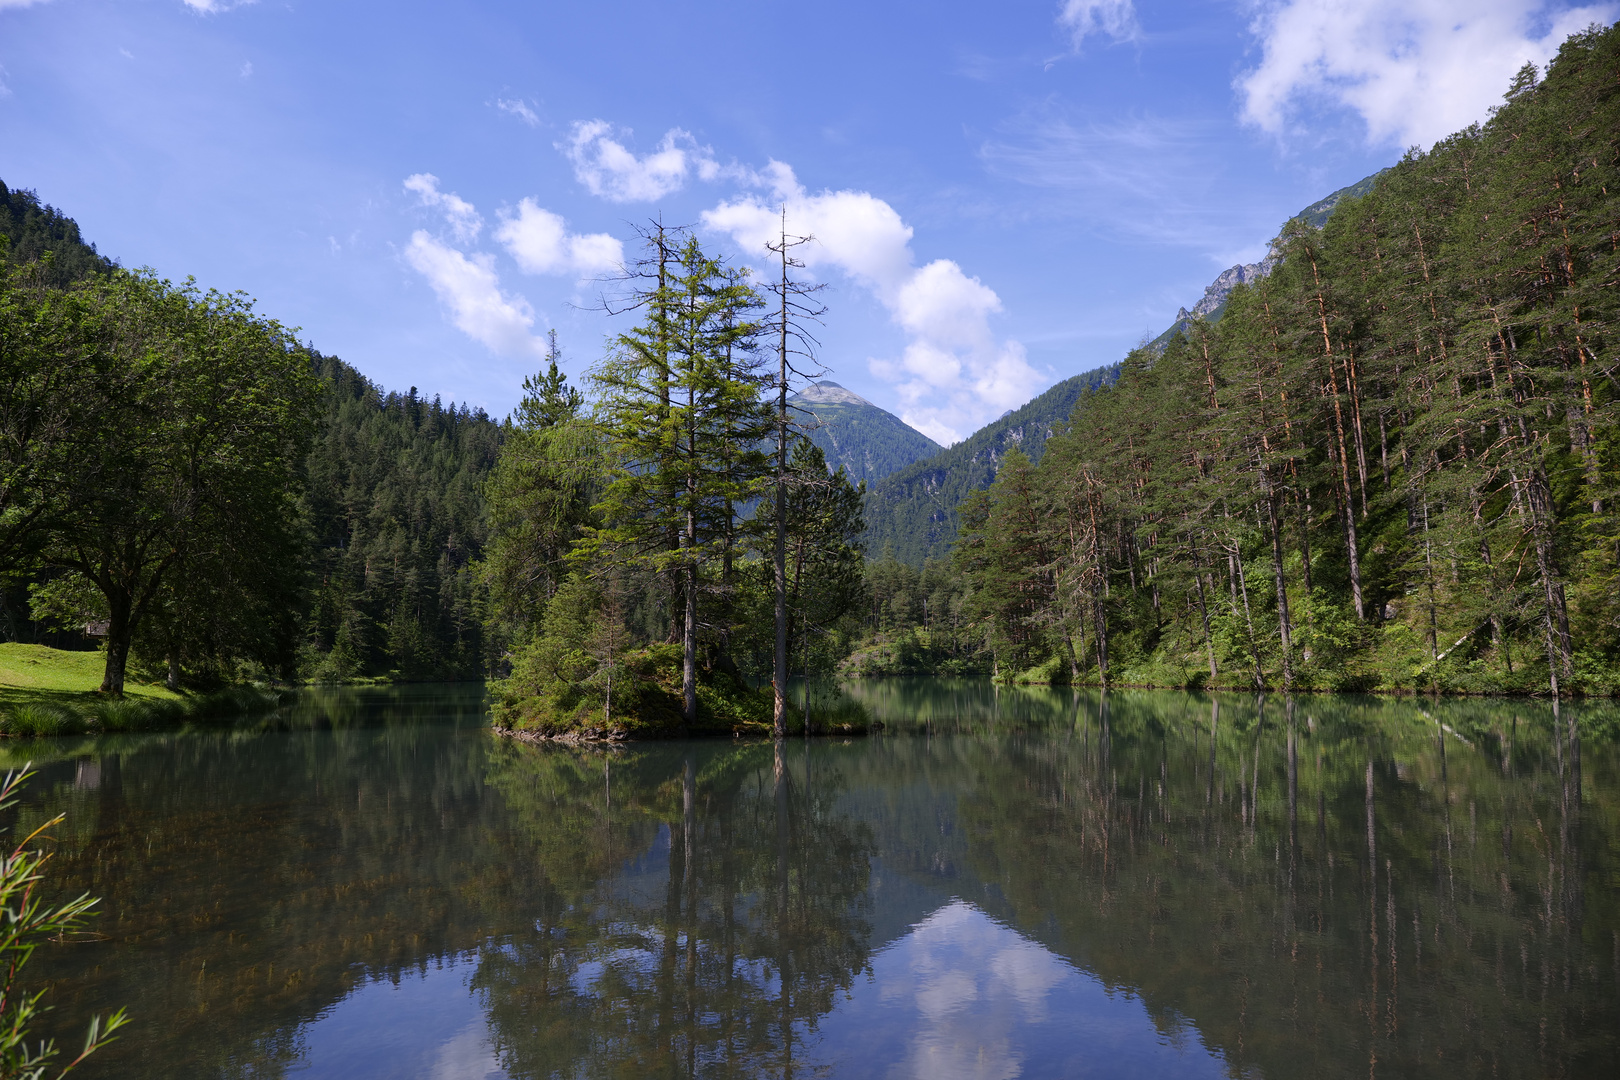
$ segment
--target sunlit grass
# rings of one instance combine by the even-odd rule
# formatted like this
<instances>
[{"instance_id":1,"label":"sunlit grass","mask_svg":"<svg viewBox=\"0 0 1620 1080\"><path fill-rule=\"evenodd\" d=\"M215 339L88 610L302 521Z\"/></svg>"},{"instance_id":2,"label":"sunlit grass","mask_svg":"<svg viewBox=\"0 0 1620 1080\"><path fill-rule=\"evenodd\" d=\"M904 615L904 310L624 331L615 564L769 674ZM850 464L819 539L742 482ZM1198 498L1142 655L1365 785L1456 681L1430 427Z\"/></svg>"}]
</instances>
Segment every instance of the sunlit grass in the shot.
<instances>
[{"instance_id":1,"label":"sunlit grass","mask_svg":"<svg viewBox=\"0 0 1620 1080\"><path fill-rule=\"evenodd\" d=\"M0 702L26 700L34 696L23 692L32 691L73 694L95 693L101 685L106 657L99 651L69 651L15 642L2 642L0 646ZM126 682L125 695L134 697L180 699L178 695L159 685Z\"/></svg>"},{"instance_id":2,"label":"sunlit grass","mask_svg":"<svg viewBox=\"0 0 1620 1080\"><path fill-rule=\"evenodd\" d=\"M123 700L107 699L99 693L105 656L98 652L74 652L18 643L0 643L0 735L41 738L99 733L130 733L171 729L185 723L238 716L275 707L281 700L277 692L253 687L232 687L210 694L176 694L159 685L127 683Z\"/></svg>"}]
</instances>

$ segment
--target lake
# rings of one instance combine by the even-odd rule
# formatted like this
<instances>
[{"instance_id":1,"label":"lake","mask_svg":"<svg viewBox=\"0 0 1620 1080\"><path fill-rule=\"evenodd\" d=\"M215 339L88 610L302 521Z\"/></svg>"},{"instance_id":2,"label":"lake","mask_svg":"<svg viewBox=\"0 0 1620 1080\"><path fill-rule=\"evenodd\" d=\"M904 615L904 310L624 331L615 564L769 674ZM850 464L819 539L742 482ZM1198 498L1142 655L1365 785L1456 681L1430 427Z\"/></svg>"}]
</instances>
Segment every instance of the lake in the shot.
<instances>
[{"instance_id":1,"label":"lake","mask_svg":"<svg viewBox=\"0 0 1620 1080\"><path fill-rule=\"evenodd\" d=\"M1613 1076L1620 1070L1620 789L1614 704L1301 698L995 687L981 681L889 680L845 684L887 727L874 738L641 744L609 750L517 745L489 732L480 686L311 691L283 712L232 729L3 745L9 761L44 760L12 827L64 812L52 872L62 894L104 897L93 940L44 947L27 969L35 986L48 981L62 1042L78 1042L87 1013L126 1004L136 1022L81 1075L132 1078L850 1077L855 1078Z\"/></svg>"}]
</instances>

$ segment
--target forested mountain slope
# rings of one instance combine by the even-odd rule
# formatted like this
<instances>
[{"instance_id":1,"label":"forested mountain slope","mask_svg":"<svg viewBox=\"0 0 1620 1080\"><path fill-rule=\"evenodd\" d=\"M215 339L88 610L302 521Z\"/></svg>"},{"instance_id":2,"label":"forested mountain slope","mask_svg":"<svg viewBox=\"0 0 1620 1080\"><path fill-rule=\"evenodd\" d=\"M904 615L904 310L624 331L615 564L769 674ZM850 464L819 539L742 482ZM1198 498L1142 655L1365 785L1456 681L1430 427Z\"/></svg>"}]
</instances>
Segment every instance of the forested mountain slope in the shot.
<instances>
[{"instance_id":1,"label":"forested mountain slope","mask_svg":"<svg viewBox=\"0 0 1620 1080\"><path fill-rule=\"evenodd\" d=\"M0 257L0 263L20 264L39 261L49 253L48 265L43 270L47 284L64 287L91 274L104 272L114 264L99 254L93 245L82 240L77 223L54 208L40 202L35 192L10 188L0 179Z\"/></svg>"},{"instance_id":2,"label":"forested mountain slope","mask_svg":"<svg viewBox=\"0 0 1620 1080\"><path fill-rule=\"evenodd\" d=\"M872 488L866 503L868 554L875 557L889 548L900 561L919 567L926 558L943 556L956 536L959 504L970 493L987 487L993 479L1001 450L1015 444L1033 461L1039 459L1046 439L1056 424L1064 423L1083 389L1103 385L1112 378L1118 367L1082 374L1060 383L1012 414L990 425L961 443L898 472ZM1175 323L1147 345L1150 351L1160 353L1174 337L1185 333L1197 318L1218 322L1233 288L1255 282L1270 274L1276 262L1274 254L1255 264L1234 266L1217 276L1191 311L1181 308ZM1365 195L1388 169L1340 189L1302 209L1295 217L1319 228L1343 201Z\"/></svg>"},{"instance_id":3,"label":"forested mountain slope","mask_svg":"<svg viewBox=\"0 0 1620 1080\"><path fill-rule=\"evenodd\" d=\"M941 451L940 445L907 425L902 420L834 382L825 379L809 386L790 400L809 439L822 450L830 469L843 466L852 483L866 482L869 486L903 467Z\"/></svg>"},{"instance_id":4,"label":"forested mountain slope","mask_svg":"<svg viewBox=\"0 0 1620 1080\"><path fill-rule=\"evenodd\" d=\"M480 489L506 436L506 428L480 410L419 398L414 387L406 394L386 391L340 360L316 354L315 367L329 388L321 431L308 459L305 505L311 537L311 574L304 665L308 672L336 678L393 673L402 678L478 678L486 668L474 563L483 553L488 521Z\"/></svg>"},{"instance_id":5,"label":"forested mountain slope","mask_svg":"<svg viewBox=\"0 0 1620 1080\"><path fill-rule=\"evenodd\" d=\"M475 678L484 673L486 656L472 563L482 554L487 522L480 488L506 435L506 427L481 411L382 389L342 361L309 349L310 364L325 386L317 435L301 470L308 480L302 503L306 564L292 575L303 580L299 666L304 674L336 677L395 675L405 678ZM76 223L29 192L0 185L0 263L34 264L48 287L63 288L115 267L82 238ZM45 570L0 580L0 637L82 648L91 643L76 631L54 632L30 618L28 587L50 577Z\"/></svg>"},{"instance_id":6,"label":"forested mountain slope","mask_svg":"<svg viewBox=\"0 0 1620 1080\"><path fill-rule=\"evenodd\" d=\"M1233 290L1220 322L1196 321L1161 353L1135 350L1112 386L1088 398L1036 466L1008 453L990 490L964 506L955 563L971 583L969 611L1005 672L1046 664L1047 678L1288 688L1611 693L1620 688L1620 296L1620 28L1572 35L1544 75L1525 65L1490 120L1407 156L1360 197L1344 199L1320 228L1298 217L1283 225L1273 273Z\"/></svg>"},{"instance_id":7,"label":"forested mountain slope","mask_svg":"<svg viewBox=\"0 0 1620 1080\"><path fill-rule=\"evenodd\" d=\"M927 558L943 556L956 536L959 505L971 492L985 488L993 481L1002 453L1016 446L1032 459L1038 460L1048 438L1067 421L1083 391L1109 383L1118 369L1111 367L1081 374L1062 381L1018 409L980 430L965 440L890 475L869 490L864 506L867 528L865 536L868 556L876 557L888 549L902 562L919 567Z\"/></svg>"}]
</instances>

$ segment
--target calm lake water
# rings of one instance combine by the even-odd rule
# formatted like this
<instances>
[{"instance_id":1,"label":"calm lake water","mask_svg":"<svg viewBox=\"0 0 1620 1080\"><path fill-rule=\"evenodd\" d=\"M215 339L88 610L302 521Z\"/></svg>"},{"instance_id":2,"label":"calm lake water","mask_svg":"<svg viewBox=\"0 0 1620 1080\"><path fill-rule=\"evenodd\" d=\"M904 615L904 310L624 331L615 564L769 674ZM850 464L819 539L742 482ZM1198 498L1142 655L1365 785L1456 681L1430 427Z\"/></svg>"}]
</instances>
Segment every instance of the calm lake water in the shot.
<instances>
[{"instance_id":1,"label":"calm lake water","mask_svg":"<svg viewBox=\"0 0 1620 1080\"><path fill-rule=\"evenodd\" d=\"M65 891L104 897L99 939L43 949L27 969L65 1020L127 1004L136 1023L82 1075L136 1078L852 1077L857 1078L1607 1076L1620 1072L1620 720L1610 704L1553 709L1539 702L1421 702L993 688L983 683L901 680L846 685L889 725L879 738L786 743L675 742L599 751L513 745L487 731L480 687L318 692L250 729L3 746L6 756L47 759L19 823L65 812L54 870Z\"/></svg>"}]
</instances>

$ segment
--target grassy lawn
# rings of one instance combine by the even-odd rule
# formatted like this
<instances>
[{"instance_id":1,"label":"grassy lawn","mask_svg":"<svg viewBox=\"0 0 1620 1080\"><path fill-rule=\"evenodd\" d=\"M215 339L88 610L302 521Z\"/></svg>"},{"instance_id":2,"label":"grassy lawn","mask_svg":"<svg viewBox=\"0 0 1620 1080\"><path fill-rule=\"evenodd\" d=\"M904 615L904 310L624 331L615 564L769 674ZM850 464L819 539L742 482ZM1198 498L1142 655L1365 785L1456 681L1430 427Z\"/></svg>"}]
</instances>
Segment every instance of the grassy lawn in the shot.
<instances>
[{"instance_id":1,"label":"grassy lawn","mask_svg":"<svg viewBox=\"0 0 1620 1080\"><path fill-rule=\"evenodd\" d=\"M38 702L67 704L99 699L98 689L102 679L105 660L101 652L64 651L43 646L11 642L0 643L0 705L14 705ZM126 682L125 691L127 697L151 699L176 699L180 697L161 686Z\"/></svg>"}]
</instances>

